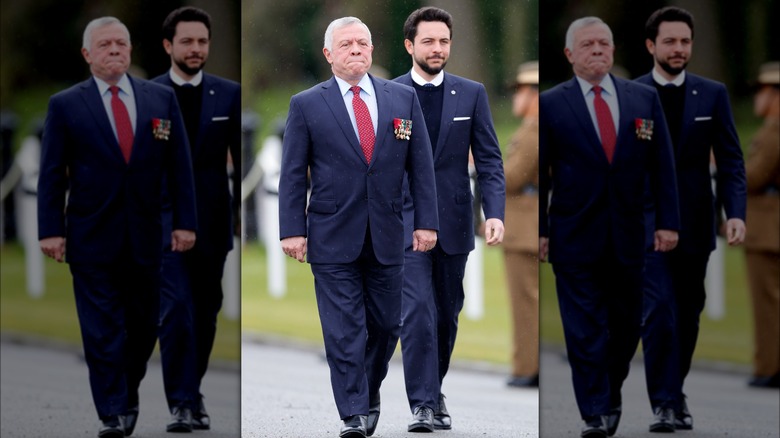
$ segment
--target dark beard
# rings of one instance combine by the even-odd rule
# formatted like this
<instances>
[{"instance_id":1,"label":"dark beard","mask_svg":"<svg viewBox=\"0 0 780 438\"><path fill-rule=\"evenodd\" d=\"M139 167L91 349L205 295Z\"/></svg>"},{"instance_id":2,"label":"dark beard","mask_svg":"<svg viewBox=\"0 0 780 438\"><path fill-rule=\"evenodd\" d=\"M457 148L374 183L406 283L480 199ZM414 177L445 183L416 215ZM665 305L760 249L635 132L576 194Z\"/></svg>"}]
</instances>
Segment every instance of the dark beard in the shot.
<instances>
[{"instance_id":1,"label":"dark beard","mask_svg":"<svg viewBox=\"0 0 780 438\"><path fill-rule=\"evenodd\" d=\"M659 64L664 71L671 75L675 76L680 74L687 66L688 62L686 62L681 66L683 67L673 67L666 62L658 60Z\"/></svg>"},{"instance_id":2,"label":"dark beard","mask_svg":"<svg viewBox=\"0 0 780 438\"><path fill-rule=\"evenodd\" d=\"M439 67L431 67L427 62L418 60L418 64L423 71L428 74L432 76L438 75L444 68L446 65L446 61Z\"/></svg>"},{"instance_id":3,"label":"dark beard","mask_svg":"<svg viewBox=\"0 0 780 438\"><path fill-rule=\"evenodd\" d=\"M204 61L196 68L190 67L185 63L187 62L179 61L175 61L176 65L186 74L190 76L195 76L198 72L202 70L205 65L205 61Z\"/></svg>"}]
</instances>

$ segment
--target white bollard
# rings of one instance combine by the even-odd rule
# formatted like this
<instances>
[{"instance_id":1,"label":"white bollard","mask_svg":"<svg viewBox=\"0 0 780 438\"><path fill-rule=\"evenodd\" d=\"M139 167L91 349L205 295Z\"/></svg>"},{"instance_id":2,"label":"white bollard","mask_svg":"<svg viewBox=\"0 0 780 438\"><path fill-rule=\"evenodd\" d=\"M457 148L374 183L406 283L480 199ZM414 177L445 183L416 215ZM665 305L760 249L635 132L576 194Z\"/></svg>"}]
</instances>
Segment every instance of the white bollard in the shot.
<instances>
[{"instance_id":1,"label":"white bollard","mask_svg":"<svg viewBox=\"0 0 780 438\"><path fill-rule=\"evenodd\" d=\"M725 317L725 260L724 239L721 237L716 237L716 249L712 252L710 256L705 279L705 288L707 295L705 306L706 314L711 320L719 320Z\"/></svg>"},{"instance_id":2,"label":"white bollard","mask_svg":"<svg viewBox=\"0 0 780 438\"><path fill-rule=\"evenodd\" d=\"M484 238L477 236L475 239L475 248L470 254L466 265L464 279L465 301L464 305L466 317L472 320L479 320L483 318L484 314Z\"/></svg>"},{"instance_id":3,"label":"white bollard","mask_svg":"<svg viewBox=\"0 0 780 438\"><path fill-rule=\"evenodd\" d=\"M222 283L223 289L223 304L222 308L223 316L230 320L238 320L240 317L241 306L240 293L240 288L241 282L240 278L241 270L240 262L241 244L241 239L234 236L234 247L227 255L225 263Z\"/></svg>"},{"instance_id":4,"label":"white bollard","mask_svg":"<svg viewBox=\"0 0 780 438\"><path fill-rule=\"evenodd\" d=\"M256 189L259 195L256 205L262 206L262 240L266 248L267 280L268 293L276 299L285 296L287 287L286 276L286 259L279 240L279 201L278 188L281 169L281 158L282 142L280 137L272 135L264 140L262 149L258 157L263 173L262 183Z\"/></svg>"},{"instance_id":5,"label":"white bollard","mask_svg":"<svg viewBox=\"0 0 780 438\"><path fill-rule=\"evenodd\" d=\"M15 164L21 172L21 177L15 190L16 218L18 237L24 248L25 256L25 263L26 283L28 295L34 298L39 298L44 295L45 287L44 256L40 248L37 227L37 184L39 172L40 154L40 141L37 136L32 135L25 138L15 159Z\"/></svg>"}]
</instances>

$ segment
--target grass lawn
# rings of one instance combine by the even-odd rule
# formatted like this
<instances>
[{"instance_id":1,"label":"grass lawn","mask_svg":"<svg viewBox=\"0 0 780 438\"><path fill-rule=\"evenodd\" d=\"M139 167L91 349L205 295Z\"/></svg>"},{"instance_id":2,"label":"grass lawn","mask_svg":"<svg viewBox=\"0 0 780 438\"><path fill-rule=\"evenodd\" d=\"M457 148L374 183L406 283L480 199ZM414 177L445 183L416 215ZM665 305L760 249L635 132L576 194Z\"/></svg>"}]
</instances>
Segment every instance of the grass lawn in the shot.
<instances>
[{"instance_id":1,"label":"grass lawn","mask_svg":"<svg viewBox=\"0 0 780 438\"><path fill-rule=\"evenodd\" d=\"M0 248L1 271L0 280L0 330L5 333L21 333L55 340L81 347L81 340L72 287L72 279L67 265L57 263L50 259L46 260L45 269L46 273L45 294L39 298L32 298L26 293L24 259L23 247L15 243L7 243ZM240 357L240 321L231 321L220 316L214 349L212 355L213 359L232 361L238 361Z\"/></svg>"},{"instance_id":2,"label":"grass lawn","mask_svg":"<svg viewBox=\"0 0 780 438\"><path fill-rule=\"evenodd\" d=\"M725 314L722 319L714 320L708 317L706 311L702 314L699 338L694 360L711 361L722 361L742 365L751 363L752 353L752 318L745 274L744 257L741 248L725 248ZM563 334L555 289L554 277L550 263L544 263L540 268L540 312L541 318L540 335L545 342L563 346Z\"/></svg>"},{"instance_id":3,"label":"grass lawn","mask_svg":"<svg viewBox=\"0 0 780 438\"><path fill-rule=\"evenodd\" d=\"M267 293L267 268L264 248L254 244L245 246L242 256L242 330L271 334L322 346L322 336L314 292L313 279L309 265L286 258L287 280L287 294L278 300ZM455 358L488 362L496 364L508 364L510 343L510 316L504 276L502 249L486 248L484 260L485 295L484 316L481 320L471 320L461 313L458 336L454 354Z\"/></svg>"}]
</instances>

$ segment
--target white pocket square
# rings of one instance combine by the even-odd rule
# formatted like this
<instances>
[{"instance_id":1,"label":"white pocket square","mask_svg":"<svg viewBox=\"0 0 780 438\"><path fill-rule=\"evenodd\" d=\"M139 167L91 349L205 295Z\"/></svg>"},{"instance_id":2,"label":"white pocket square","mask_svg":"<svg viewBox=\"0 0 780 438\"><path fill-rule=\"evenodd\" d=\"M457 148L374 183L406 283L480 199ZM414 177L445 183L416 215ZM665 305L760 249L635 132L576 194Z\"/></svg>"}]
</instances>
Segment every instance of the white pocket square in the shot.
<instances>
[{"instance_id":1,"label":"white pocket square","mask_svg":"<svg viewBox=\"0 0 780 438\"><path fill-rule=\"evenodd\" d=\"M705 121L710 120L713 118L709 116L705 116L703 117L697 117L696 116L695 121Z\"/></svg>"},{"instance_id":2,"label":"white pocket square","mask_svg":"<svg viewBox=\"0 0 780 438\"><path fill-rule=\"evenodd\" d=\"M229 117L227 116L220 116L218 117L212 117L211 121L222 121L229 120Z\"/></svg>"},{"instance_id":3,"label":"white pocket square","mask_svg":"<svg viewBox=\"0 0 780 438\"><path fill-rule=\"evenodd\" d=\"M470 117L454 117L453 121L462 121L469 120L472 118Z\"/></svg>"}]
</instances>

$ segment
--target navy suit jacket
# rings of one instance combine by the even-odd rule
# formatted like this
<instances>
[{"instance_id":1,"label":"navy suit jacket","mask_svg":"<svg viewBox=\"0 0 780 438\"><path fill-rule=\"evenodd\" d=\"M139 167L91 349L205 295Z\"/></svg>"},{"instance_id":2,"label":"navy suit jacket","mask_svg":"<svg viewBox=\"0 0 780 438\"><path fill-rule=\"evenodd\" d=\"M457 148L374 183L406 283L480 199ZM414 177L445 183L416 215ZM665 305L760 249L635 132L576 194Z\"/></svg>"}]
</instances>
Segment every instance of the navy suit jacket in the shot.
<instances>
[{"instance_id":1,"label":"navy suit jacket","mask_svg":"<svg viewBox=\"0 0 780 438\"><path fill-rule=\"evenodd\" d=\"M191 145L191 153L197 203L198 235L192 251L204 254L226 254L233 246L234 219L239 214L240 196L231 196L230 186L227 171L227 154L229 150L233 163L233 191L239 191L241 186L241 103L240 84L235 82L204 73L202 85L202 104L197 137ZM170 204L166 202L164 208L165 213L163 217L164 233L164 245L169 246L172 227L172 215L170 209ZM174 86L168 71L152 80L170 87Z\"/></svg>"},{"instance_id":2,"label":"navy suit jacket","mask_svg":"<svg viewBox=\"0 0 780 438\"><path fill-rule=\"evenodd\" d=\"M612 163L608 162L588 111L586 103L576 77L540 94L540 236L549 238L549 260L554 263L590 263L598 261L609 248L623 264L642 264L645 250L645 230L643 210L643 197L646 178L650 178L656 203L656 229L679 230L679 213L672 147L659 97L654 88L613 77L620 109L616 148ZM640 139L635 130L636 119L653 120L654 127L651 139Z\"/></svg>"},{"instance_id":3,"label":"navy suit jacket","mask_svg":"<svg viewBox=\"0 0 780 438\"><path fill-rule=\"evenodd\" d=\"M69 263L109 263L116 259L120 250L130 247L133 259L139 264L159 264L161 256L161 187L164 174L170 182L173 204L173 221L175 229L197 230L192 172L186 135L179 108L173 90L151 82L130 77L136 101L137 120L130 162L125 162L94 79L89 79L51 97L42 140L41 168L38 186L39 238L66 236L66 255ZM168 140L153 136L153 119L170 120L171 126Z\"/></svg>"},{"instance_id":4,"label":"navy suit jacket","mask_svg":"<svg viewBox=\"0 0 780 438\"><path fill-rule=\"evenodd\" d=\"M710 175L711 151L714 156L717 169L717 198L723 205L727 218L746 219L746 182L744 161L729 102L727 91L723 84L686 72L685 86L686 90L680 137L672 140L674 144L681 222L678 250L689 253L708 253L715 248L716 224L716 211ZM654 202L648 197L647 214L648 237L652 234ZM653 75L649 73L635 80L654 88Z\"/></svg>"},{"instance_id":5,"label":"navy suit jacket","mask_svg":"<svg viewBox=\"0 0 780 438\"><path fill-rule=\"evenodd\" d=\"M378 111L376 140L371 162L367 163L354 130L336 80L332 78L292 97L284 136L279 191L280 217L280 237L308 236L307 258L310 263L348 263L357 259L363 247L366 228L370 225L373 248L377 259L384 264L402 264L404 259L404 241L402 183L406 171L410 176L410 193L416 204L430 206L415 210L414 228L438 230L438 216L436 206L436 191L430 142L415 91L410 87L370 76L375 89ZM395 118L412 120L412 133L409 140L395 138L393 122ZM307 203L307 168L311 179L311 196Z\"/></svg>"},{"instance_id":6,"label":"navy suit jacket","mask_svg":"<svg viewBox=\"0 0 780 438\"><path fill-rule=\"evenodd\" d=\"M478 180L485 217L504 220L505 204L505 182L501 152L494 128L486 91L482 84L445 72L443 84L444 91L439 138L435 149L434 162L439 222L438 246L449 254L464 254L474 249L474 225L473 198L468 170L469 149L471 149L478 175ZM406 247L411 246L415 210L413 200L407 193L404 200L405 240ZM414 86L410 72L394 80L409 86ZM431 207L423 204L422 209Z\"/></svg>"}]
</instances>

